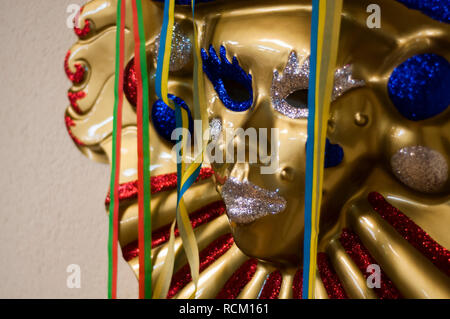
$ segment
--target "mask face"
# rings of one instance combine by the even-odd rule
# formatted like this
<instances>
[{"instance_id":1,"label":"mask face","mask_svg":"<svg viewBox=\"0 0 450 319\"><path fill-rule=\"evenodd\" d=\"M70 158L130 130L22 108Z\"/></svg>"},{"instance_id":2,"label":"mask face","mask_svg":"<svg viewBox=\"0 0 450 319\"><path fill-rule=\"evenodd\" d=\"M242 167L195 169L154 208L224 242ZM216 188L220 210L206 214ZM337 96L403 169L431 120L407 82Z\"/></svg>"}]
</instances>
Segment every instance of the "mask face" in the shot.
<instances>
[{"instance_id":1,"label":"mask face","mask_svg":"<svg viewBox=\"0 0 450 319\"><path fill-rule=\"evenodd\" d=\"M271 130L278 129L279 150L278 165L274 165L274 172L269 174L261 174L261 166L267 166L259 161L250 164L250 152L257 152L257 145L248 145L256 141L248 138L236 137L232 146L236 155L239 146L246 150L246 159L242 162L237 163L237 156L233 156L233 163L213 163L219 192L224 198L234 237L238 246L248 255L276 262L298 261L301 246L303 230L303 211L306 129L307 122L305 118L292 119L276 110L272 101L272 85L275 70L283 71L291 53L298 52L300 63L305 62L309 54L309 45L310 13L302 10L283 10L267 14L250 13L244 9L224 14L216 23L206 20L206 24L215 25L205 33L204 47L208 57L203 56L203 63L208 73L205 78L207 103L210 120L220 121L223 133L218 142L223 144L225 158L230 150L225 143L226 134L225 129L255 129L258 134L262 128L267 130L267 141L257 141L265 144L272 153ZM235 58L241 71L248 75L247 85L241 84L236 70L220 75L220 67L208 62L214 58L215 53L224 65L223 57L231 62ZM220 89L211 80L214 76L209 74L217 73L215 81L222 81L225 85ZM234 104L241 104L241 108L233 108L222 101L230 98ZM288 28L291 32L285 32Z\"/></svg>"},{"instance_id":2,"label":"mask face","mask_svg":"<svg viewBox=\"0 0 450 319\"><path fill-rule=\"evenodd\" d=\"M206 103L213 128L219 127L223 131L217 142L224 151L224 157L232 157L231 163L219 163L211 161L215 171L218 189L225 202L234 237L238 246L248 255L273 262L299 264L302 248L304 224L304 188L307 132L310 38L311 8L301 4L278 6L270 3L266 5L259 4L258 10L245 6L231 10L218 17L206 18L205 25L211 25L204 34L202 57L205 72ZM351 89L364 86L364 82L353 79L351 67L342 65L336 73L336 89L335 100ZM329 167L342 165L343 151L341 146L328 142L327 163ZM253 129L258 135L262 132L267 132L267 138L258 140L237 136L232 143L228 138L226 130L239 128L251 133ZM263 163L257 149L263 145L274 155L268 163ZM338 211L326 215L323 221L328 224L337 219ZM240 148L246 150L245 161L239 161L236 155ZM336 175L338 168L333 171L339 188L344 174ZM357 158L364 149L355 149L351 154ZM359 90L353 90L349 95L361 94ZM346 196L346 190L342 189L340 194ZM332 187L326 191L333 192L337 191ZM352 170L359 170L357 165Z\"/></svg>"},{"instance_id":3,"label":"mask face","mask_svg":"<svg viewBox=\"0 0 450 319\"><path fill-rule=\"evenodd\" d=\"M349 297L360 298L377 297L376 293L366 287L365 270L357 260L364 254L352 255L358 247L365 247L405 296L413 298L450 296L448 277L444 274L447 264L440 265L412 239L423 232L432 237L444 253L450 246L447 226L450 222L448 164L450 160L450 120L448 85L450 78L449 26L391 0L378 0L381 7L381 29L370 29L367 24L369 1L344 1L343 13L330 116L328 123L318 251L330 260ZM213 297L242 262L251 257L259 259L258 274L267 275L277 267L282 270L284 280L293 280L293 274L301 267L304 230L304 190L307 132L311 5L310 1L207 1L196 8L196 21L198 25L205 93L201 98L207 109L212 139L208 153L214 176L209 172L186 193L185 199L189 213L224 200L227 213L195 229L200 251L221 236L230 232L236 245L226 264L234 265L226 271L217 264L213 276L216 289L205 283L205 298ZM66 124L70 135L81 151L94 160L108 163L111 159L115 37L115 1L97 0L86 5L80 16L80 21L90 20L91 30L72 47L66 61L66 71L74 83L69 94L71 105L66 112ZM176 169L170 134L175 120L154 93L156 59L163 6L154 2L144 1L151 102L151 176L164 182ZM169 83L170 96L193 113L193 35L190 6L177 6ZM133 34L126 31L126 70L120 183L130 188L137 179L135 85L132 72ZM137 242L137 196L126 187L121 205L120 241L125 258L138 273ZM153 237L175 218L176 188L151 195ZM156 244L152 251L155 279L162 266L167 246ZM187 262L178 244L175 269L179 269ZM229 138L227 129L242 130L240 135ZM377 193L404 214L384 205ZM264 281L251 292L245 296L256 297ZM128 30L132 30L132 20L127 21ZM390 219L386 211L397 214ZM410 276L419 279L411 283Z\"/></svg>"}]
</instances>

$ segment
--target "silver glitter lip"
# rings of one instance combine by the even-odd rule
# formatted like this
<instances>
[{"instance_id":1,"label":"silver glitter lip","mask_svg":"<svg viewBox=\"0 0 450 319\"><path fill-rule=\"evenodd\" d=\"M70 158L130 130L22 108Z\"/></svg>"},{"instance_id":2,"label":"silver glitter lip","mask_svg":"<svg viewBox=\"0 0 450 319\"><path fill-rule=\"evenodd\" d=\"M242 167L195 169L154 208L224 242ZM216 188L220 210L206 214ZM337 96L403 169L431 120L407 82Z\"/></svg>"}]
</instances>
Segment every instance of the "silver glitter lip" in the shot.
<instances>
[{"instance_id":1,"label":"silver glitter lip","mask_svg":"<svg viewBox=\"0 0 450 319\"><path fill-rule=\"evenodd\" d=\"M303 90L308 89L309 84L310 62L309 57L303 58L303 62L300 66L299 59L293 50L290 54L285 68L281 74L276 70L274 71L271 90L272 103L275 110L293 119L304 118L308 118L308 107L306 104L299 107L293 106L286 101L287 97L298 90ZM347 65L335 71L334 84L332 95L332 102L352 88L360 87L365 85L365 81L353 79L352 74L352 65Z\"/></svg>"},{"instance_id":2,"label":"silver glitter lip","mask_svg":"<svg viewBox=\"0 0 450 319\"><path fill-rule=\"evenodd\" d=\"M257 186L248 181L241 181L234 177L230 177L226 181L222 189L222 194L230 221L240 224L247 224L265 216L282 212L286 206L286 200L275 191L270 191Z\"/></svg>"}]
</instances>

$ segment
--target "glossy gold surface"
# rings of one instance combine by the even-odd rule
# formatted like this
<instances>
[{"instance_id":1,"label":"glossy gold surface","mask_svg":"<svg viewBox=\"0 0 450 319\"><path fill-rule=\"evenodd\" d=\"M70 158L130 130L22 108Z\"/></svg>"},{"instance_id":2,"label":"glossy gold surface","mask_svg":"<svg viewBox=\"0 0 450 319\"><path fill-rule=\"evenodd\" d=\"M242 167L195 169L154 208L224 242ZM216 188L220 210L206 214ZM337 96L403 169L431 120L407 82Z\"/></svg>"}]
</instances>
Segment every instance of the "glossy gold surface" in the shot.
<instances>
[{"instance_id":1,"label":"glossy gold surface","mask_svg":"<svg viewBox=\"0 0 450 319\"><path fill-rule=\"evenodd\" d=\"M350 213L351 225L371 254L390 278L391 278L404 296L410 298L445 298L450 295L450 278L437 269L431 262L421 254L405 240L386 222L369 207L366 202L362 202L353 206ZM426 276L422 275L426 272Z\"/></svg>"},{"instance_id":2,"label":"glossy gold surface","mask_svg":"<svg viewBox=\"0 0 450 319\"><path fill-rule=\"evenodd\" d=\"M394 153L404 146L422 145L437 150L450 164L450 109L425 121L413 122L402 117L391 103L387 91L387 82L393 69L409 57L423 53L436 53L450 60L450 27L391 0L376 1L381 7L381 29L369 29L366 25L368 1L345 0L337 67L352 63L354 78L366 81L365 87L353 89L332 103L327 137L344 148L344 160L340 165L325 170L323 203L321 213L319 250L327 253L348 296L352 298L378 298L373 290L367 287L363 275L336 239L344 227L350 228L356 232L372 255L406 298L450 298L450 279L434 266L373 211L366 201L368 193L376 190L445 247L450 249L450 181L436 194L424 194L409 188L396 179L390 168L390 159ZM280 128L279 168L275 174L260 175L260 163L213 165L219 178L198 183L186 195L186 204L190 212L219 199L221 177L237 176L269 190L277 190L287 201L287 208L279 214L264 217L249 224L229 224L225 216L195 230L200 249L224 233L232 232L236 245L201 274L198 298L213 298L238 266L249 257L261 259L256 274L240 293L239 298L257 298L267 274L279 268L284 276L279 298L291 298L293 274L301 265L303 225L306 125L306 119L291 119L275 111L271 104L270 88L274 69L282 72L292 49L302 58L309 55L311 1L278 0L224 1L200 5L196 11L196 22L200 27L200 46L207 49L211 43L217 51L222 44L226 47L228 59L236 55L241 67L253 77L254 104L246 112L233 112L225 108L207 77L203 76L206 92L204 97L210 118L221 118L224 127L245 128ZM86 80L70 89L88 93L78 102L83 114L79 116L70 106L65 113L76 123L71 132L86 145L78 148L96 161L110 162L111 154L112 113L114 100L115 0L96 0L87 3L80 17L80 26L86 18L93 23L93 31L70 49L69 67L73 70L75 62L85 65L87 70ZM125 98L122 139L121 183L137 180L136 133L136 113ZM170 145L151 128L151 176L177 171ZM152 87L155 72L153 44L161 26L162 4L143 1L146 26L148 60ZM175 192L167 192L152 196L152 227L156 229L171 222L175 213ZM137 239L137 205L134 201L121 204L120 242L123 246ZM184 69L170 74L169 91L183 99L192 107L192 63ZM189 7L176 7L176 20L192 39L192 24ZM126 62L133 57L131 7L127 6ZM155 268L153 281L157 276L167 248L164 245L152 250ZM186 263L181 241L177 239L177 270ZM316 298L327 298L326 292L318 277ZM176 297L185 299L194 288L188 284ZM137 275L137 258L129 262ZM151 105L157 99L152 94Z\"/></svg>"},{"instance_id":3,"label":"glossy gold surface","mask_svg":"<svg viewBox=\"0 0 450 319\"><path fill-rule=\"evenodd\" d=\"M355 263L353 261L346 253L344 249L338 240L334 239L329 242L327 250L328 255L330 258L334 268L339 277L346 292L350 298L359 299L376 299L377 297L374 291L367 287L366 280Z\"/></svg>"}]
</instances>

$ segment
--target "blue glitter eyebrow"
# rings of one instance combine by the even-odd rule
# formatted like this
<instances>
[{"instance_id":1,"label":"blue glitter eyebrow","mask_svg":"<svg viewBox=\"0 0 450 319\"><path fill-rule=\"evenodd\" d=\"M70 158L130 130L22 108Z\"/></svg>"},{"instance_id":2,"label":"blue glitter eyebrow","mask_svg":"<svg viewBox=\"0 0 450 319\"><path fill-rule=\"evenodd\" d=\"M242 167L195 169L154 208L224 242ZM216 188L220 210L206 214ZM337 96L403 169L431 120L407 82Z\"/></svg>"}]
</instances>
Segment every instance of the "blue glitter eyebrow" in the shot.
<instances>
[{"instance_id":1,"label":"blue glitter eyebrow","mask_svg":"<svg viewBox=\"0 0 450 319\"><path fill-rule=\"evenodd\" d=\"M213 86L224 106L233 111L240 112L245 111L251 107L253 102L252 76L244 71L240 66L236 57L234 56L231 63L226 56L226 50L224 46L220 46L219 55L218 57L213 45L210 45L209 50L209 56L205 49L201 48L201 56L203 63L203 70L213 85ZM249 97L246 101L236 101L232 99L227 91L224 83L224 79L235 81L244 87L248 91Z\"/></svg>"}]
</instances>

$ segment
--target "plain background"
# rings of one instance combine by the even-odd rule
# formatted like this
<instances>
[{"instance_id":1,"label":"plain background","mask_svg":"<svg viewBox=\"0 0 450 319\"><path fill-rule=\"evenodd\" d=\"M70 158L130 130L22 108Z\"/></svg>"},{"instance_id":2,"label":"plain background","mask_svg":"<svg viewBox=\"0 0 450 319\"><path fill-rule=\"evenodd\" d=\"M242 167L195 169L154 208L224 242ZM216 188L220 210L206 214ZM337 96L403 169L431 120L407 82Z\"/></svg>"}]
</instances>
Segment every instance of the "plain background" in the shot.
<instances>
[{"instance_id":1,"label":"plain background","mask_svg":"<svg viewBox=\"0 0 450 319\"><path fill-rule=\"evenodd\" d=\"M1 5L0 16L0 39L2 46L0 50L0 152L0 167L2 171L0 187L0 298L105 298L107 294L107 239L108 221L104 206L104 201L109 182L109 166L91 161L82 155L73 144L65 129L64 112L68 105L67 92L71 85L64 72L63 65L65 54L77 39L73 31L65 25L69 15L66 11L70 4L82 4L88 1L76 0L0 0ZM137 296L138 285L133 273L126 263L120 258L119 273L119 297L128 298ZM66 282L69 275L66 271L69 264L78 264L81 268L81 289L68 289Z\"/></svg>"}]
</instances>

